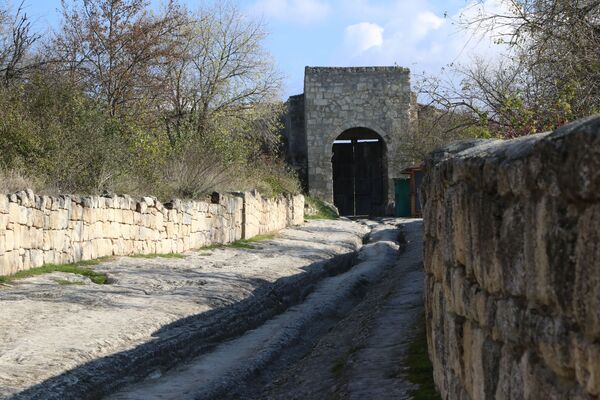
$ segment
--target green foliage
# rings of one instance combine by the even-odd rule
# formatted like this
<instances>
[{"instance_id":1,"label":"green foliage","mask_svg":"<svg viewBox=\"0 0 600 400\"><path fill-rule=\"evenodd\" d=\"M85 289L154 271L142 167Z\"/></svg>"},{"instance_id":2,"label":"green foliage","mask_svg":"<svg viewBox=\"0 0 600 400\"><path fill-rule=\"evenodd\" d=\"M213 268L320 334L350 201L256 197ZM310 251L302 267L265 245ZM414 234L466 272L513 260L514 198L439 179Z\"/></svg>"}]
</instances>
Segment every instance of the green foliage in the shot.
<instances>
[{"instance_id":1,"label":"green foliage","mask_svg":"<svg viewBox=\"0 0 600 400\"><path fill-rule=\"evenodd\" d=\"M409 381L417 386L413 393L411 398L415 400L442 400L435 386L433 379L433 369L428 354L424 318L419 322L417 331L415 333L416 336L410 344L405 360L407 368L407 376Z\"/></svg>"},{"instance_id":2,"label":"green foliage","mask_svg":"<svg viewBox=\"0 0 600 400\"><path fill-rule=\"evenodd\" d=\"M331 220L340 218L335 209L321 200L315 197L311 196L305 196L305 200L310 209L317 211L315 212L306 214L305 218L309 220L326 219Z\"/></svg>"},{"instance_id":3,"label":"green foliage","mask_svg":"<svg viewBox=\"0 0 600 400\"><path fill-rule=\"evenodd\" d=\"M84 283L85 282L79 281L71 281L62 279L58 279L54 281L60 285L83 285Z\"/></svg>"},{"instance_id":4,"label":"green foliage","mask_svg":"<svg viewBox=\"0 0 600 400\"><path fill-rule=\"evenodd\" d=\"M278 158L271 158L263 157L256 160L255 168L248 176L248 185L252 188L256 188L264 195L270 197L274 197L285 194L297 194L301 192L299 181L295 172L282 160Z\"/></svg>"},{"instance_id":5,"label":"green foliage","mask_svg":"<svg viewBox=\"0 0 600 400\"><path fill-rule=\"evenodd\" d=\"M230 244L229 247L247 249L253 249L256 247L251 244L258 242L268 240L272 240L276 236L272 234L264 234L262 235L257 235L251 238L236 241Z\"/></svg>"},{"instance_id":6,"label":"green foliage","mask_svg":"<svg viewBox=\"0 0 600 400\"><path fill-rule=\"evenodd\" d=\"M3 190L20 190L24 184L39 192L97 194L107 191L137 195L153 195L163 200L177 198L200 198L213 191L243 190L256 188L268 195L299 192L296 176L285 168L280 156L282 102L274 100L281 81L262 46L264 31L259 23L246 18L233 6L207 8L200 17L173 3L159 14L152 13L147 2L121 2L115 6L108 0L95 0L87 6L103 12L86 13L80 0L63 3L63 23L54 40L48 42L43 55L28 47L28 58L49 61L32 65L0 89L0 175L20 178L0 186ZM111 37L106 36L107 25L118 30ZM6 50L0 40L0 53Z\"/></svg>"},{"instance_id":7,"label":"green foliage","mask_svg":"<svg viewBox=\"0 0 600 400\"><path fill-rule=\"evenodd\" d=\"M9 283L12 281L55 272L62 272L76 274L87 277L95 284L106 284L108 280L107 275L85 267L99 264L109 259L105 257L94 260L77 262L72 264L49 264L41 267L20 271L12 275L6 276L0 276L0 283Z\"/></svg>"}]
</instances>

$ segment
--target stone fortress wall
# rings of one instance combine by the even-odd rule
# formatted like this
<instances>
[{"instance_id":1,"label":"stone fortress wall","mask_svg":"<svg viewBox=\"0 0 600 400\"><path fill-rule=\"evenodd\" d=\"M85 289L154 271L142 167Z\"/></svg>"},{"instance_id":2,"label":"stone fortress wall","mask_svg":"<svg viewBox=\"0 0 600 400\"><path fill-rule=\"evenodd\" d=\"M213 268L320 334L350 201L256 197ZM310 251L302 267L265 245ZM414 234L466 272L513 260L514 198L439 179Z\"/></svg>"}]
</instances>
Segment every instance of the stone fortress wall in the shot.
<instances>
[{"instance_id":1,"label":"stone fortress wall","mask_svg":"<svg viewBox=\"0 0 600 400\"><path fill-rule=\"evenodd\" d=\"M164 205L151 196L136 200L128 196L59 196L55 197L35 195L32 191L28 190L8 195L0 194L0 275L6 275L47 264L61 264L93 259L105 256L120 256L142 254L182 252L211 245L228 243L281 229L287 226L301 224L304 220L304 199L303 195L285 196L274 199L266 198L255 192L213 196L211 202L175 200Z\"/></svg>"},{"instance_id":2,"label":"stone fortress wall","mask_svg":"<svg viewBox=\"0 0 600 400\"><path fill-rule=\"evenodd\" d=\"M423 186L425 231L426 308L429 352L434 366L434 379L444 399L597 399L600 394L600 116L563 127L552 133L505 141L473 141L452 145L433 154L428 163L428 173Z\"/></svg>"}]
</instances>

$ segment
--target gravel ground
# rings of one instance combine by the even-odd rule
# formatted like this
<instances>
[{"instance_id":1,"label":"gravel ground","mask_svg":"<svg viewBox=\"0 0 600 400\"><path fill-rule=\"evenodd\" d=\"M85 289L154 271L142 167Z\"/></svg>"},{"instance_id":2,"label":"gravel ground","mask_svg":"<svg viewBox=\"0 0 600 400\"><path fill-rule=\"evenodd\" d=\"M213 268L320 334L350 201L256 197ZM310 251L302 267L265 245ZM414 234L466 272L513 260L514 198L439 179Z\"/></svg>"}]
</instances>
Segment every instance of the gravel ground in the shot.
<instances>
[{"instance_id":1,"label":"gravel ground","mask_svg":"<svg viewBox=\"0 0 600 400\"><path fill-rule=\"evenodd\" d=\"M224 248L185 253L185 259L143 258L121 258L93 267L97 271L107 272L112 283L108 285L95 285L85 278L69 274L55 273L19 281L11 287L0 287L0 398L81 398L83 393L89 394L89 398L98 398L112 389L110 384L127 371L131 371L130 380L139 379L139 373L147 373L152 360L186 358L180 354L193 351L180 344L189 342L190 349L197 338L213 335L214 340L220 340L263 322L272 317L272 313L294 304L310 293L313 284L327 274L339 273L334 264L328 263L333 257L351 254L361 246L362 239L369 229L363 224L341 221L313 221L301 227L281 231L276 239L254 244L254 249ZM304 292L289 299L285 297L290 288L304 287ZM81 282L73 285L58 284L60 279ZM132 371L131 365L142 365L140 371Z\"/></svg>"}]
</instances>

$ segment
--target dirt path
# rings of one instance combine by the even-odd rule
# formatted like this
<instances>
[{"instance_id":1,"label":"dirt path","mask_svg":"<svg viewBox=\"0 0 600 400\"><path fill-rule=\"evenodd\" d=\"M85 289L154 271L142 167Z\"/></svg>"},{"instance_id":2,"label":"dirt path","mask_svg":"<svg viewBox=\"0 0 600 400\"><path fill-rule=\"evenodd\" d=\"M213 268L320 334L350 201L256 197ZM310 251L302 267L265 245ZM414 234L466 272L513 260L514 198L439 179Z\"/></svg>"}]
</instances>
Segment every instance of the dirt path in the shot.
<instances>
[{"instance_id":1,"label":"dirt path","mask_svg":"<svg viewBox=\"0 0 600 400\"><path fill-rule=\"evenodd\" d=\"M19 281L14 287L0 289L0 398L80 399L100 397L126 381L136 381L153 369L159 372L200 353L216 344L254 328L303 299L323 277L337 274L350 267L354 251L362 245L362 237L369 231L363 225L346 221L315 221L300 228L283 230L275 240L257 243L255 249L240 249L228 248L188 253L184 259L162 259L122 258L93 268L107 273L113 282L109 285L96 285L82 277L59 273ZM61 279L77 280L83 284L66 285L57 283Z\"/></svg>"}]
</instances>

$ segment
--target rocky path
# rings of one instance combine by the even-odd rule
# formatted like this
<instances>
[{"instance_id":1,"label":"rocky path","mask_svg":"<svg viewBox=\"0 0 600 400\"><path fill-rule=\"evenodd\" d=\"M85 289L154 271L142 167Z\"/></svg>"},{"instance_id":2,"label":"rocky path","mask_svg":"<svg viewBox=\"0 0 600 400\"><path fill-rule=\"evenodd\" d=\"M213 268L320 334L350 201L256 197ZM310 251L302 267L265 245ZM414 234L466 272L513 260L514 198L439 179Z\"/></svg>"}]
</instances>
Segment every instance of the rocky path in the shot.
<instances>
[{"instance_id":1,"label":"rocky path","mask_svg":"<svg viewBox=\"0 0 600 400\"><path fill-rule=\"evenodd\" d=\"M349 271L334 277L324 279L304 301L253 330L163 374L156 374L107 398L114 400L129 399L373 399L410 399L411 384L403 379L402 359L411 338L411 331L422 315L421 221L401 221L389 220L382 222L364 221L372 229L368 242L360 251L357 264ZM399 231L395 225L399 222L404 241L398 246Z\"/></svg>"},{"instance_id":2,"label":"rocky path","mask_svg":"<svg viewBox=\"0 0 600 400\"><path fill-rule=\"evenodd\" d=\"M381 221L315 221L298 228L284 230L273 240L256 243L252 249L220 248L187 253L183 259L122 258L94 267L109 274L111 285L95 285L79 276L53 274L24 280L9 288L0 288L0 398L21 399L339 399L410 399L411 385L404 380L402 360L414 326L422 314L421 221L388 219ZM64 280L76 280L82 284L60 285Z\"/></svg>"},{"instance_id":3,"label":"rocky path","mask_svg":"<svg viewBox=\"0 0 600 400\"><path fill-rule=\"evenodd\" d=\"M298 228L283 230L274 240L256 243L252 249L220 248L187 253L183 259L168 259L120 258L93 268L107 273L112 283L108 285L95 285L80 276L58 273L21 280L11 287L0 287L0 398L29 399L73 399L100 398L125 383L141 379L149 373L157 374L206 351L217 344L256 328L268 320L302 301L323 278L341 273L351 267L356 252L369 229L363 225L347 221L315 221ZM79 284L65 285L63 280L74 280Z\"/></svg>"},{"instance_id":4,"label":"rocky path","mask_svg":"<svg viewBox=\"0 0 600 400\"><path fill-rule=\"evenodd\" d=\"M401 225L404 241L404 249L393 268L388 271L382 279L369 288L364 298L349 314L338 322L327 334L320 338L313 349L291 367L269 381L253 398L270 399L320 399L411 399L412 386L404 377L403 358L412 339L415 326L421 319L423 311L423 289L421 221L404 221Z\"/></svg>"}]
</instances>

